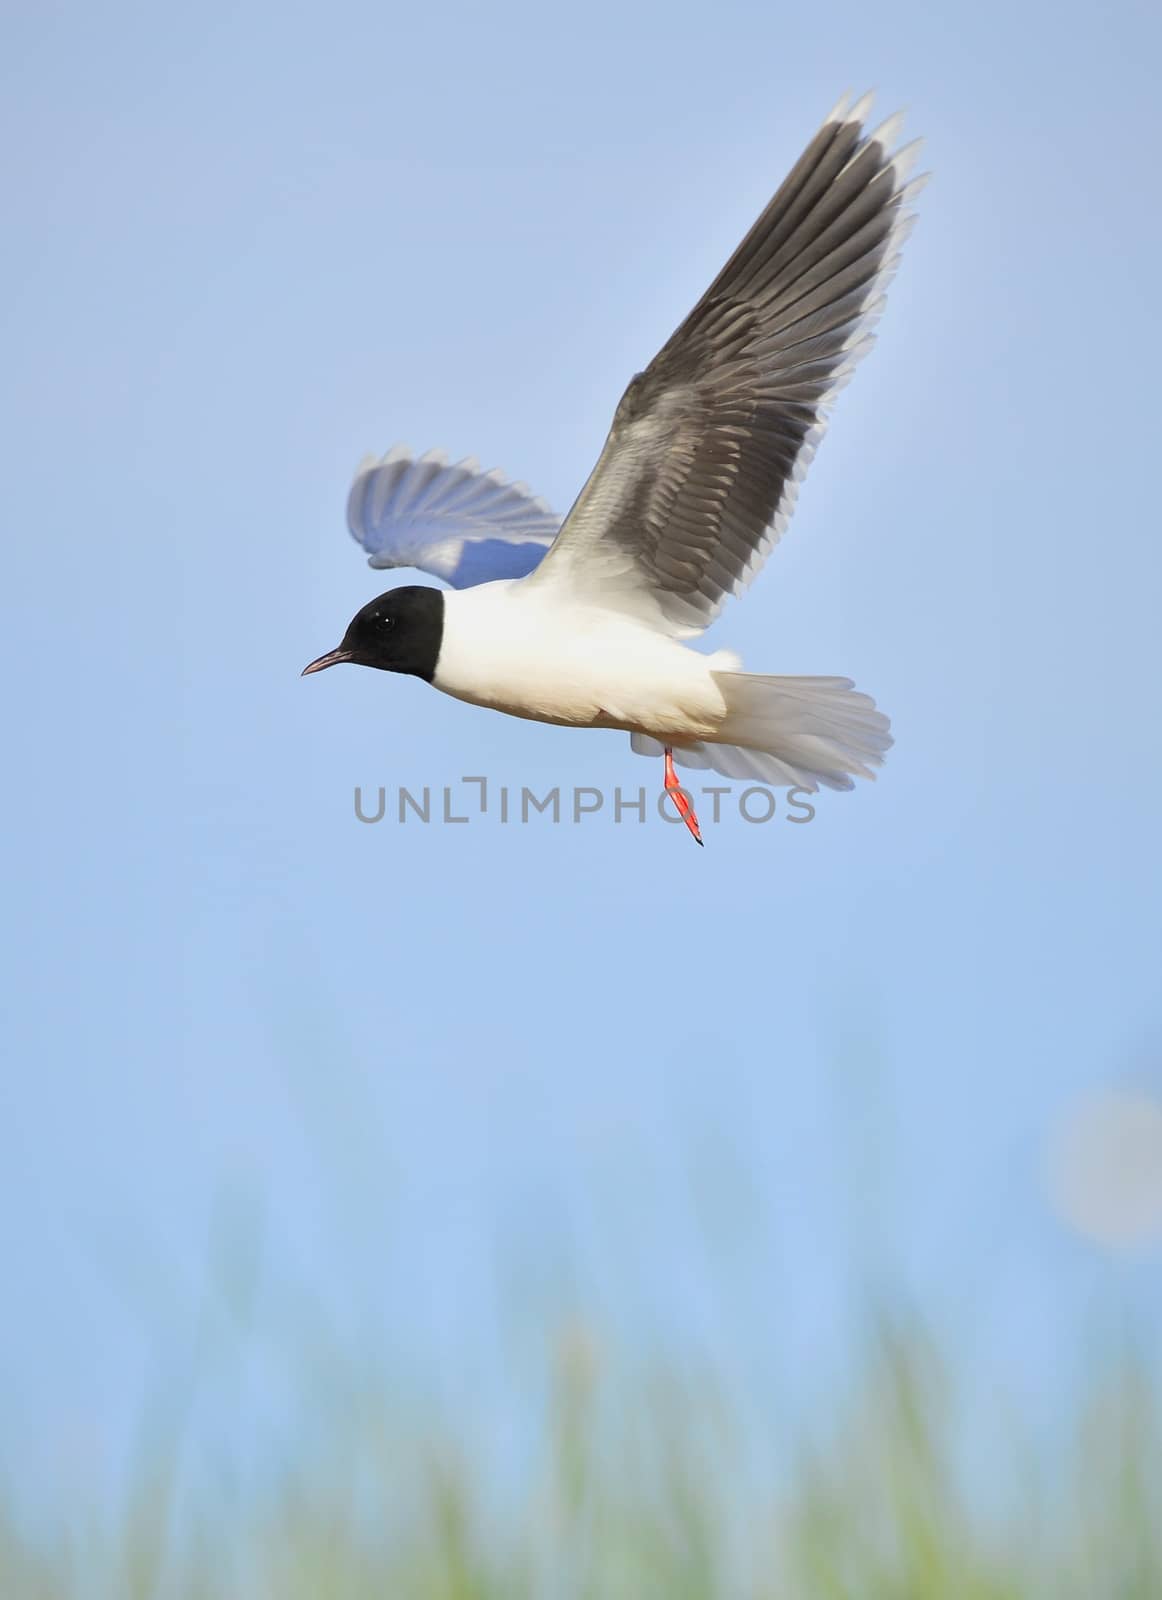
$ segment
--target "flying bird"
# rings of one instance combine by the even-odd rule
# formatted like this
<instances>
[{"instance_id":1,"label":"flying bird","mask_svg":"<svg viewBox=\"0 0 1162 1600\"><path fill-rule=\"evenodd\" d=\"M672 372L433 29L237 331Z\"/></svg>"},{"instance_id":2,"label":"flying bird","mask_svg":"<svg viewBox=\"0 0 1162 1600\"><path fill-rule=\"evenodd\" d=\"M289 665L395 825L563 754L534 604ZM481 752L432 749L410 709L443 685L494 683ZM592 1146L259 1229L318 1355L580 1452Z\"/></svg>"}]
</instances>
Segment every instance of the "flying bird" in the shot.
<instances>
[{"instance_id":1,"label":"flying bird","mask_svg":"<svg viewBox=\"0 0 1162 1600\"><path fill-rule=\"evenodd\" d=\"M888 718L848 678L751 675L732 652L701 653L688 645L751 580L786 527L836 394L867 350L914 214L908 208L925 178L910 179L920 141L896 149L902 121L898 114L868 133L869 95L850 106L846 95L827 118L718 277L647 368L628 383L598 461L563 522L524 486L434 452L416 460L403 446L360 467L348 501L348 524L376 567L416 566L449 583L449 590L409 585L386 591L355 614L339 646L308 664L305 675L345 661L416 676L455 698L522 718L566 726L625 730L635 752L664 757L664 785L695 839L702 844L698 820L674 763L785 787L851 789L854 775L872 778L891 742Z\"/></svg>"}]
</instances>

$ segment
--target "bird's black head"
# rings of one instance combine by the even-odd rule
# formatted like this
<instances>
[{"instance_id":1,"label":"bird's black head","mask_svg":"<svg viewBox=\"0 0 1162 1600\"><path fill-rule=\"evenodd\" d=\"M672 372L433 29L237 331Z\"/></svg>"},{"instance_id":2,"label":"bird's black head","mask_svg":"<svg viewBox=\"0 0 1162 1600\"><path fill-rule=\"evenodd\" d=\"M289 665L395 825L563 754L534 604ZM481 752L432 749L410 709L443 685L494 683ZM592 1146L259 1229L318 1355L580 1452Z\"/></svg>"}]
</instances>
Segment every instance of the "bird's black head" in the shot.
<instances>
[{"instance_id":1,"label":"bird's black head","mask_svg":"<svg viewBox=\"0 0 1162 1600\"><path fill-rule=\"evenodd\" d=\"M444 618L444 594L441 590L420 586L403 586L384 593L363 607L353 618L339 646L306 666L304 675L345 661L385 670L414 675L431 682L434 676L442 642Z\"/></svg>"}]
</instances>

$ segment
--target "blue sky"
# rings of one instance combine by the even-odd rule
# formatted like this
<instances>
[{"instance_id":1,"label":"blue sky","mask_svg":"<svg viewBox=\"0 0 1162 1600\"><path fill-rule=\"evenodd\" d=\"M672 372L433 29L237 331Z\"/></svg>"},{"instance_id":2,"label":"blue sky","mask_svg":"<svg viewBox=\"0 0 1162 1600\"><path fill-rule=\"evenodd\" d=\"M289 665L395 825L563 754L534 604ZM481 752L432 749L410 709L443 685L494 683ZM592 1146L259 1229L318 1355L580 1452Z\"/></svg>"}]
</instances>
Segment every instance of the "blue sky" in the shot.
<instances>
[{"instance_id":1,"label":"blue sky","mask_svg":"<svg viewBox=\"0 0 1162 1600\"><path fill-rule=\"evenodd\" d=\"M0 1235L13 1308L0 1331L7 1450L47 1484L79 1439L102 1460L156 1371L179 1360L221 1218L250 1217L264 1254L335 1324L367 1326L453 1390L487 1365L514 1294L548 1327L574 1301L604 1325L743 1361L744 1328L777 1327L791 1358L842 1344L861 1272L881 1266L951 1325L971 1307L982 1347L1033 1391L1067 1370L1058 1330L1108 1303L1145 1334L1162 1314L1156 1259L1112 1265L1060 1229L1045 1203L1046 1141L1076 1095L1129 1079L1159 1093L1159 576L1155 507L1157 17L1143 4L1065 16L1050 5L841 4L800 6L501 8L24 6L6 13L0 115L9 162L1 469L7 538L7 972ZM753 589L712 631L757 670L849 673L892 714L897 743L878 785L823 799L810 827L722 825L703 853L663 826L364 828L351 815L352 786L453 783L469 772L520 788L653 782L621 738L512 723L372 672L297 678L380 584L344 531L343 503L354 464L399 439L500 465L565 510L592 463L621 390L696 299L841 90L873 85L883 114L903 103L934 173L873 353L841 400L788 534Z\"/></svg>"}]
</instances>

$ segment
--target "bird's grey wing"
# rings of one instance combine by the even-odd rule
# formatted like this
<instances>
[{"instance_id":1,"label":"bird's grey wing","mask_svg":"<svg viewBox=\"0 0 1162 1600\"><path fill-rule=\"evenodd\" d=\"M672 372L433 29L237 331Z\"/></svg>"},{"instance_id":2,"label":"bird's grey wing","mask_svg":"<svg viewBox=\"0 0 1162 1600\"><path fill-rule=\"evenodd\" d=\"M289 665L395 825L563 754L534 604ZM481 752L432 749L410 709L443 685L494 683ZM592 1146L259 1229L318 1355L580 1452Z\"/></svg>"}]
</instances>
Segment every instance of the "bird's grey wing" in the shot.
<instances>
[{"instance_id":1,"label":"bird's grey wing","mask_svg":"<svg viewBox=\"0 0 1162 1600\"><path fill-rule=\"evenodd\" d=\"M371 458L359 467L348 498L347 517L350 532L367 552L373 568L413 567L429 572L459 589L496 579L524 577L536 567L558 531L561 519L522 483L509 483L499 471L483 472L473 458L449 465L445 453L433 450L416 459L407 447L399 444L380 459Z\"/></svg>"},{"instance_id":2,"label":"bird's grey wing","mask_svg":"<svg viewBox=\"0 0 1162 1600\"><path fill-rule=\"evenodd\" d=\"M634 377L621 400L600 458L532 582L558 585L635 613L677 636L700 632L752 577L784 530L834 396L871 342L867 329L882 309L882 294L911 221L908 203L923 180L907 183L919 141L891 154L902 118L894 116L869 135L864 128L870 96L848 110L846 97L827 119L714 283L645 371Z\"/></svg>"}]
</instances>

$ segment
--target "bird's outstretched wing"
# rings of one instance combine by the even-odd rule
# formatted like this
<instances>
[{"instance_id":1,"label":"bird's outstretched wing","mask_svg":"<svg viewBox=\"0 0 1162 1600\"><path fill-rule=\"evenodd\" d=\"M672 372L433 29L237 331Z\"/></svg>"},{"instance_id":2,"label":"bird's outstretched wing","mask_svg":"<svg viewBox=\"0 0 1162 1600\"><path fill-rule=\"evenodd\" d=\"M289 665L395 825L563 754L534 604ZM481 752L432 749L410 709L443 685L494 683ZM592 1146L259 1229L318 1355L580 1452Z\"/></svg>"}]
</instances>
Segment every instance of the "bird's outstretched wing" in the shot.
<instances>
[{"instance_id":1,"label":"bird's outstretched wing","mask_svg":"<svg viewBox=\"0 0 1162 1600\"><path fill-rule=\"evenodd\" d=\"M847 110L847 97L831 112L778 191L710 288L645 371L634 377L621 400L602 454L532 582L564 585L570 592L632 611L676 636L697 633L749 582L787 525L802 477L815 452L833 397L872 342L867 331L883 307L882 293L910 225L908 203L924 180L907 181L920 141L891 154L902 120L898 115L866 135L870 95Z\"/></svg>"},{"instance_id":2,"label":"bird's outstretched wing","mask_svg":"<svg viewBox=\"0 0 1162 1600\"><path fill-rule=\"evenodd\" d=\"M509 483L499 471L483 472L472 457L450 466L443 451L431 451L416 459L405 445L397 445L381 459L367 459L358 470L348 498L347 517L350 532L368 553L372 568L414 567L426 571L459 589L495 579L524 577L538 564L558 531L561 519L522 483Z\"/></svg>"}]
</instances>

